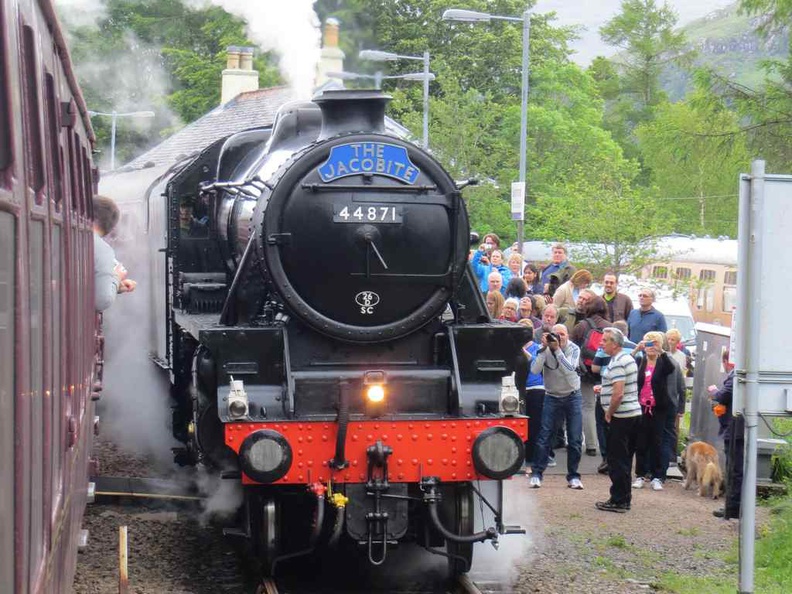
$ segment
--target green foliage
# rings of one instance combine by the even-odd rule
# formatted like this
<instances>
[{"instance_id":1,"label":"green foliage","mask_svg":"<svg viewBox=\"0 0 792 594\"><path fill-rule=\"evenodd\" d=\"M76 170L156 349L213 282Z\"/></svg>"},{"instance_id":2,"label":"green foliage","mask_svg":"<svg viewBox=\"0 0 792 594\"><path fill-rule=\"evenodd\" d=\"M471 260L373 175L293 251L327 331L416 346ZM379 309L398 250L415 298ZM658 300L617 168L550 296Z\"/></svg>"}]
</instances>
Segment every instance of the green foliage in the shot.
<instances>
[{"instance_id":1,"label":"green foliage","mask_svg":"<svg viewBox=\"0 0 792 594\"><path fill-rule=\"evenodd\" d=\"M747 87L712 69L700 71L697 76L698 85L724 101L736 112L739 124L723 130L723 136L742 137L751 154L766 160L768 171L786 172L792 170L792 143L788 142L792 134L792 49L788 47L786 60L768 60L763 63L764 79L763 84L754 88ZM792 0L741 0L740 7L742 12L757 17L759 30L762 34L779 36L785 29L789 46L789 24L792 13Z\"/></svg>"},{"instance_id":2,"label":"green foliage","mask_svg":"<svg viewBox=\"0 0 792 594\"><path fill-rule=\"evenodd\" d=\"M782 30L789 27L792 22L792 0L741 0L740 5L741 12L760 17L759 28L760 32L767 34L771 34Z\"/></svg>"},{"instance_id":3,"label":"green foliage","mask_svg":"<svg viewBox=\"0 0 792 594\"><path fill-rule=\"evenodd\" d=\"M642 151L644 166L649 169L651 182L664 199L663 211L674 214L677 223L675 231L685 233L736 236L738 209L737 185L739 173L750 168L750 155L742 137L724 134L724 130L736 130L739 124L737 116L720 101L699 92L686 100L675 104L665 103L656 107L654 120L638 127L636 134Z\"/></svg>"},{"instance_id":4,"label":"green foliage","mask_svg":"<svg viewBox=\"0 0 792 594\"><path fill-rule=\"evenodd\" d=\"M755 582L757 591L764 592L792 592L792 510L788 498L777 503L778 513L772 513L768 529L756 543L756 566Z\"/></svg>"}]
</instances>

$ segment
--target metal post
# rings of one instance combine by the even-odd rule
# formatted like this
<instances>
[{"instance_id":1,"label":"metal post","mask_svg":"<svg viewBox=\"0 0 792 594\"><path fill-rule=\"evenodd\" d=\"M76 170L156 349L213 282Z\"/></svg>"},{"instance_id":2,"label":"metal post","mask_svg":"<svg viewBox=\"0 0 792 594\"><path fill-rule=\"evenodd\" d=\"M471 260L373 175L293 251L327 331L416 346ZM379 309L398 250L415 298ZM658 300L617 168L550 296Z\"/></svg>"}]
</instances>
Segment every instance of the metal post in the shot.
<instances>
[{"instance_id":1,"label":"metal post","mask_svg":"<svg viewBox=\"0 0 792 594\"><path fill-rule=\"evenodd\" d=\"M739 593L754 593L757 459L758 409L759 383L759 337L750 332L744 332L744 336L737 337L743 346L741 362L745 393L744 405L745 435L744 473L741 496L740 541L740 568ZM760 327L761 311L758 294L761 278L763 223L761 214L764 204L764 189L765 161L753 160L751 169L750 190L747 197L741 191L739 242L746 242L742 254L747 253L747 265L741 269L743 289L741 296L741 309L738 313L747 322L739 326L744 329L755 329Z\"/></svg>"},{"instance_id":2,"label":"metal post","mask_svg":"<svg viewBox=\"0 0 792 594\"><path fill-rule=\"evenodd\" d=\"M424 70L423 89L423 148L428 151L429 145L429 132L428 128L429 122L429 70L430 55L428 51L425 51L423 55Z\"/></svg>"},{"instance_id":3,"label":"metal post","mask_svg":"<svg viewBox=\"0 0 792 594\"><path fill-rule=\"evenodd\" d=\"M522 67L521 112L520 141L520 162L519 181L524 183L524 192L526 201L528 197L528 190L526 178L527 160L527 118L529 83L529 51L530 29L530 13L527 9L523 14L523 44ZM518 241L520 253L522 253L523 242L524 238L524 211L518 221Z\"/></svg>"},{"instance_id":4,"label":"metal post","mask_svg":"<svg viewBox=\"0 0 792 594\"><path fill-rule=\"evenodd\" d=\"M110 169L111 171L115 169L115 157L116 135L116 127L118 114L114 109L111 116L111 160Z\"/></svg>"}]
</instances>

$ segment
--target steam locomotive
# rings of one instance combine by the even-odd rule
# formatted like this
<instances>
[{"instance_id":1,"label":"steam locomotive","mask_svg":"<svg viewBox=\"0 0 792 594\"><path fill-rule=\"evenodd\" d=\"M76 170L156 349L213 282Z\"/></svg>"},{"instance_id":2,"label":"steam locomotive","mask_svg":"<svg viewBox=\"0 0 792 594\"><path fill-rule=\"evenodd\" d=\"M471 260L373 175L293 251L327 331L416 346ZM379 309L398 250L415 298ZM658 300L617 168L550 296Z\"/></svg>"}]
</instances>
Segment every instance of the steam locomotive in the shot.
<instances>
[{"instance_id":1,"label":"steam locomotive","mask_svg":"<svg viewBox=\"0 0 792 594\"><path fill-rule=\"evenodd\" d=\"M175 436L186 444L177 453L180 462L212 467L226 480L241 481L245 497L238 531L249 538L265 570L273 573L279 562L348 540L360 544L372 565L385 563L390 546L409 540L447 557L452 575L469 570L475 542L496 541L500 535L521 530L503 524L502 482L521 469L528 426L509 378L526 338L523 326L492 323L467 260L472 237L460 188L430 154L385 129L386 96L377 91L326 91L311 101L284 105L271 128L233 134L173 169L159 184L167 205L166 294L167 366L171 371ZM475 531L473 502L479 496L493 513L491 525ZM485 481L497 487L489 497L480 485Z\"/></svg>"}]
</instances>

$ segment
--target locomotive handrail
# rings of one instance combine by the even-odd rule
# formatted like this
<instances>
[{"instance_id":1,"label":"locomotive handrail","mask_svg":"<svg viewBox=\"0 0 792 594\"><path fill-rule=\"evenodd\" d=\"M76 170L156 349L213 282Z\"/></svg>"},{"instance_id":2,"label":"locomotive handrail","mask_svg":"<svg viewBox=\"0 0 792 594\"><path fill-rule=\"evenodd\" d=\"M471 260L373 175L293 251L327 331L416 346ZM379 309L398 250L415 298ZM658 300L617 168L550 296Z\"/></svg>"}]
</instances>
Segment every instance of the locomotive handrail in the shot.
<instances>
[{"instance_id":1,"label":"locomotive handrail","mask_svg":"<svg viewBox=\"0 0 792 594\"><path fill-rule=\"evenodd\" d=\"M295 372L293 372L291 367L290 352L288 333L288 330L285 326L282 330L282 334L284 355L284 368L286 376L286 402L289 418L293 418L294 412Z\"/></svg>"},{"instance_id":2,"label":"locomotive handrail","mask_svg":"<svg viewBox=\"0 0 792 594\"><path fill-rule=\"evenodd\" d=\"M450 349L452 357L453 373L453 378L452 389L456 397L456 402L457 408L461 407L462 397L462 383L459 368L459 363L458 356L453 328L449 328L448 332Z\"/></svg>"},{"instance_id":3,"label":"locomotive handrail","mask_svg":"<svg viewBox=\"0 0 792 594\"><path fill-rule=\"evenodd\" d=\"M327 379L339 380L358 379L363 379L367 371L347 370L342 371L329 369L330 370L312 371L295 371L291 372L292 380ZM398 379L402 378L432 380L446 379L451 377L451 371L447 369L440 369L434 368L427 369L387 370L388 379Z\"/></svg>"},{"instance_id":4,"label":"locomotive handrail","mask_svg":"<svg viewBox=\"0 0 792 594\"><path fill-rule=\"evenodd\" d=\"M246 266L247 260L252 249L256 235L256 230L254 229L250 236L244 252L238 266L222 310L219 321L221 325L231 326L233 323L229 321L231 307L242 273Z\"/></svg>"},{"instance_id":5,"label":"locomotive handrail","mask_svg":"<svg viewBox=\"0 0 792 594\"><path fill-rule=\"evenodd\" d=\"M437 190L437 185L401 186L380 186L360 184L331 184L303 183L300 188L316 192L325 192L343 190L350 190L376 192L412 193L412 194L423 193Z\"/></svg>"}]
</instances>

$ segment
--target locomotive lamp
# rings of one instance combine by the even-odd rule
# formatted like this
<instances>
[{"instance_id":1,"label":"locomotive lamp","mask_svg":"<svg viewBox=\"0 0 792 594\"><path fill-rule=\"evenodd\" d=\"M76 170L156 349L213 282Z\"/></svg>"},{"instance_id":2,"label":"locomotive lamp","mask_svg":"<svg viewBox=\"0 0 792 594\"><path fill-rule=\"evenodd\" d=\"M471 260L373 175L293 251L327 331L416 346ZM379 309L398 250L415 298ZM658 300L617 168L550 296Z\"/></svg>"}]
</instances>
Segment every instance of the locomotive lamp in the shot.
<instances>
[{"instance_id":1,"label":"locomotive lamp","mask_svg":"<svg viewBox=\"0 0 792 594\"><path fill-rule=\"evenodd\" d=\"M369 371L364 374L363 379L364 392L365 396L366 413L370 416L380 416L383 412L385 408L385 392L386 376L383 371Z\"/></svg>"},{"instance_id":2,"label":"locomotive lamp","mask_svg":"<svg viewBox=\"0 0 792 594\"><path fill-rule=\"evenodd\" d=\"M383 402L385 395L384 389L382 385L373 385L368 387L367 392L367 397L370 402L375 403Z\"/></svg>"},{"instance_id":3,"label":"locomotive lamp","mask_svg":"<svg viewBox=\"0 0 792 594\"><path fill-rule=\"evenodd\" d=\"M500 398L500 412L506 415L512 416L519 413L519 394L515 385L514 373L513 375L502 377L502 388Z\"/></svg>"},{"instance_id":4,"label":"locomotive lamp","mask_svg":"<svg viewBox=\"0 0 792 594\"><path fill-rule=\"evenodd\" d=\"M233 419L239 419L247 416L249 408L247 395L244 389L244 384L242 380L235 380L231 376L230 389L228 397L228 408L229 416Z\"/></svg>"}]
</instances>

